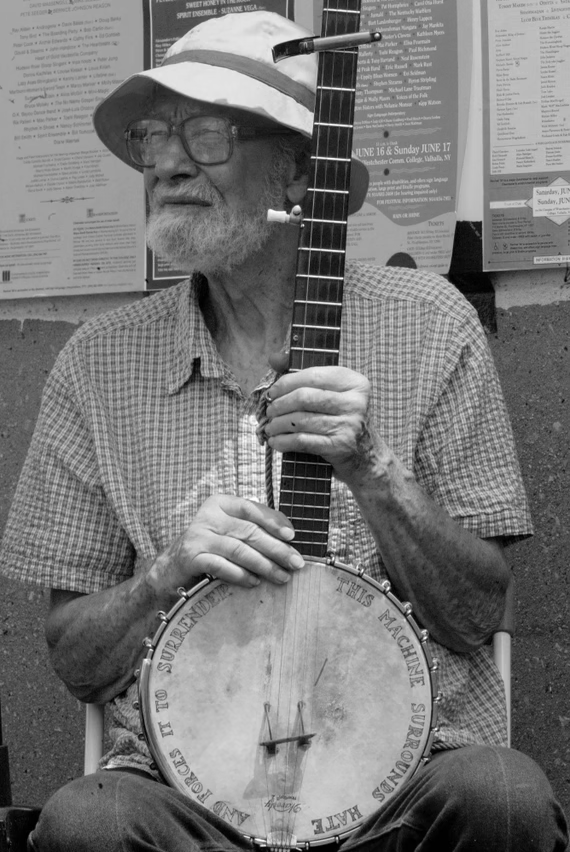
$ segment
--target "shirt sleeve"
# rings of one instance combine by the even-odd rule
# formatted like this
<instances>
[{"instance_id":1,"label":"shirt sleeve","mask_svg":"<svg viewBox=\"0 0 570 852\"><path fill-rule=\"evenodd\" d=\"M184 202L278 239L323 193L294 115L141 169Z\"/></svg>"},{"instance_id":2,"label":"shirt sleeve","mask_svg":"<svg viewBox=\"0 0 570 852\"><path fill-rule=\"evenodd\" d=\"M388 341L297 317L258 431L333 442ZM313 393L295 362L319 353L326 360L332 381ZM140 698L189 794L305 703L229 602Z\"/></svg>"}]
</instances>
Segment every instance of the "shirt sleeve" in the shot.
<instances>
[{"instance_id":1,"label":"shirt sleeve","mask_svg":"<svg viewBox=\"0 0 570 852\"><path fill-rule=\"evenodd\" d=\"M132 544L119 522L105 491L100 472L92 430L56 364L45 388L38 420L16 491L0 551L0 571L10 578L52 588L58 588L86 593L95 592L126 579L133 571L134 554Z\"/></svg>"},{"instance_id":2,"label":"shirt sleeve","mask_svg":"<svg viewBox=\"0 0 570 852\"><path fill-rule=\"evenodd\" d=\"M500 537L506 544L532 534L532 524L509 418L493 359L483 329L475 316L470 315L456 332L453 345L448 348L444 383L426 421L416 448L414 468L418 480L431 495L459 523L481 538Z\"/></svg>"}]
</instances>

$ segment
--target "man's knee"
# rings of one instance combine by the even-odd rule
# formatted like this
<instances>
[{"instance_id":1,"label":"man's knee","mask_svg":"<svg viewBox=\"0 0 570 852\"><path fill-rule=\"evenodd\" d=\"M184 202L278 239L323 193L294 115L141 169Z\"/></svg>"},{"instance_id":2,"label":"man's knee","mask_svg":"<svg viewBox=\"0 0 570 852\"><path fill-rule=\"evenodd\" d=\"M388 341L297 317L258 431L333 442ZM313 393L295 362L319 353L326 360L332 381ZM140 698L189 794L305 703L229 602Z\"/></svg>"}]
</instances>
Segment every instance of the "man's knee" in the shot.
<instances>
[{"instance_id":1,"label":"man's knee","mask_svg":"<svg viewBox=\"0 0 570 852\"><path fill-rule=\"evenodd\" d=\"M465 827L469 826L474 839L484 837L486 832L499 835L502 848L565 849L566 824L562 811L555 799L550 784L539 766L527 756L512 749L488 747L470 747L443 754L434 763L446 764L445 771L439 773L435 788L442 816Z\"/></svg>"},{"instance_id":2,"label":"man's knee","mask_svg":"<svg viewBox=\"0 0 570 852\"><path fill-rule=\"evenodd\" d=\"M459 804L476 799L492 812L495 807L503 810L507 801L511 808L524 809L531 804L542 808L550 806L553 796L549 782L539 766L530 758L524 754L513 749L497 747L478 746L464 748L442 753L442 758L447 763L446 772L440 774L441 794L447 800L455 801Z\"/></svg>"},{"instance_id":3,"label":"man's knee","mask_svg":"<svg viewBox=\"0 0 570 852\"><path fill-rule=\"evenodd\" d=\"M250 847L242 835L184 795L167 786L156 782L143 773L113 770L100 772L78 779L57 792L45 806L31 841L31 852L122 852L126 849L163 849L172 852L192 852L204 847L232 852Z\"/></svg>"},{"instance_id":4,"label":"man's knee","mask_svg":"<svg viewBox=\"0 0 570 852\"><path fill-rule=\"evenodd\" d=\"M83 777L71 782L56 792L48 801L42 810L39 821L30 839L30 848L35 852L98 852L102 849L111 852L120 848L119 822L129 824L133 815L117 812L117 784L139 784L142 779L120 772L106 771ZM140 807L140 796L125 796L123 801L132 801L134 809ZM148 784L155 783L149 780Z\"/></svg>"}]
</instances>

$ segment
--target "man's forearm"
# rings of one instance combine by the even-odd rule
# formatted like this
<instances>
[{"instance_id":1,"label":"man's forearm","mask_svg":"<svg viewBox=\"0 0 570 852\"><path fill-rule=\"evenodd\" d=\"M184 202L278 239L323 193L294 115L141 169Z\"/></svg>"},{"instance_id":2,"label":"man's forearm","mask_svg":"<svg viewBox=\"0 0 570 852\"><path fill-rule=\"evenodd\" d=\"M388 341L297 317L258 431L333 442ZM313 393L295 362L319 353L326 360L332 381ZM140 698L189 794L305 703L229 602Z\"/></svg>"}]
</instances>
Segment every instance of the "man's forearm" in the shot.
<instances>
[{"instance_id":1,"label":"man's forearm","mask_svg":"<svg viewBox=\"0 0 570 852\"><path fill-rule=\"evenodd\" d=\"M246 499L229 495L212 495L204 503L187 529L175 539L154 559L148 559L131 579L98 593L85 595L54 589L52 603L46 624L46 634L54 668L73 694L81 700L103 702L115 697L129 685L142 656L144 637L153 635L158 625L157 612L170 610L177 600L179 588L190 589L205 573L228 583L251 587L265 579L278 584L287 582L293 572L302 569L303 559L292 545L293 529L287 518L279 512Z\"/></svg>"},{"instance_id":2,"label":"man's forearm","mask_svg":"<svg viewBox=\"0 0 570 852\"><path fill-rule=\"evenodd\" d=\"M460 652L470 651L480 646L496 628L503 614L510 573L498 541L480 539L461 527L423 491L412 475L386 446L375 446L366 465L362 465L348 483L372 532L397 596L412 603L416 618L438 642Z\"/></svg>"},{"instance_id":3,"label":"man's forearm","mask_svg":"<svg viewBox=\"0 0 570 852\"><path fill-rule=\"evenodd\" d=\"M143 641L146 636L153 635L158 625L157 616L160 606L144 578L144 574L138 574L118 585L94 594L84 595L58 590L52 590L52 605L46 623L46 636L54 669L69 689L79 700L102 703L111 700L131 683L144 651Z\"/></svg>"}]
</instances>

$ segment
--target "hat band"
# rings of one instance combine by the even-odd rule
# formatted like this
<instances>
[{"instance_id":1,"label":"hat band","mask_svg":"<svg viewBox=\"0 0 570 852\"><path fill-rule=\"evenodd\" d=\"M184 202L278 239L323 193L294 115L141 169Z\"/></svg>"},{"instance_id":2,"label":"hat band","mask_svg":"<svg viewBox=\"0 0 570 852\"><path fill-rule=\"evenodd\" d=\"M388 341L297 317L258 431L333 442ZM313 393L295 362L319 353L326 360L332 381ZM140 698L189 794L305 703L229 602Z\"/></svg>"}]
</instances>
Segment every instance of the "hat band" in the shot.
<instances>
[{"instance_id":1,"label":"hat band","mask_svg":"<svg viewBox=\"0 0 570 852\"><path fill-rule=\"evenodd\" d=\"M162 63L162 67L169 65L186 62L194 62L227 68L250 77L268 85L293 99L313 113L315 97L314 93L302 84L298 83L265 63L242 56L219 51L203 50L189 50L167 57Z\"/></svg>"}]
</instances>

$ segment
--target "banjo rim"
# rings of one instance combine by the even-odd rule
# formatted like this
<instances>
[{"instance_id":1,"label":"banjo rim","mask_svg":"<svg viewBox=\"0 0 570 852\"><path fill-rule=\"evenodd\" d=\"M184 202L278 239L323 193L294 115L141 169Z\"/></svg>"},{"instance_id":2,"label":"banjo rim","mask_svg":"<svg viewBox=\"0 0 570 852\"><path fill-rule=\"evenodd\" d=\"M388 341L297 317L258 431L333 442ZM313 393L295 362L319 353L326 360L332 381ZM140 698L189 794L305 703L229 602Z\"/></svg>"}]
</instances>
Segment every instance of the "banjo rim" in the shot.
<instances>
[{"instance_id":1,"label":"banjo rim","mask_svg":"<svg viewBox=\"0 0 570 852\"><path fill-rule=\"evenodd\" d=\"M163 780L170 786L188 795L191 800L195 801L186 790L171 782L174 773L162 751L157 745L157 739L150 723L153 711L151 704L150 682L155 654L163 636L178 613L205 589L228 585L214 577L207 576L189 590L178 588L179 598L167 613L158 612L160 623L152 638L146 638L143 643L147 650L140 667L135 674L138 681L138 702L134 702L139 712L142 730L151 755ZM389 580L378 581L367 575L362 567L354 567L337 561L333 556L325 558L311 558L307 563L334 568L347 573L365 582L382 595L404 618L419 644L429 676L428 690L431 698L431 706L427 708L428 730L424 745L418 755L414 755L415 763L404 783L415 775L417 771L429 761L437 726L438 706L442 697L437 691L437 679L438 662L432 655L428 645L428 631L419 627L413 615L411 603L401 601L393 594ZM302 839L290 844L283 844L284 849L301 844L305 849L342 841L349 837L367 817L367 813L347 830L320 838ZM240 829L240 833L258 846L268 848L279 844L272 843L269 839ZM374 810L381 810L382 804L378 804ZM209 810L204 803L204 809Z\"/></svg>"}]
</instances>

